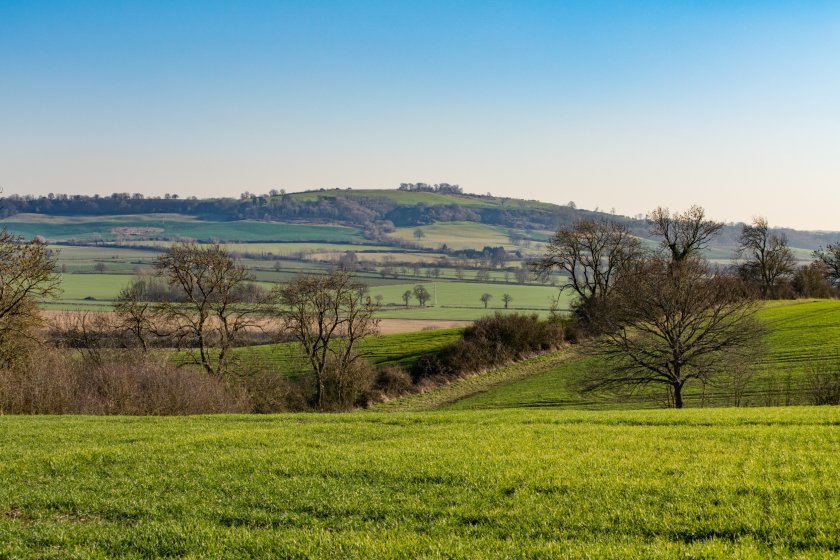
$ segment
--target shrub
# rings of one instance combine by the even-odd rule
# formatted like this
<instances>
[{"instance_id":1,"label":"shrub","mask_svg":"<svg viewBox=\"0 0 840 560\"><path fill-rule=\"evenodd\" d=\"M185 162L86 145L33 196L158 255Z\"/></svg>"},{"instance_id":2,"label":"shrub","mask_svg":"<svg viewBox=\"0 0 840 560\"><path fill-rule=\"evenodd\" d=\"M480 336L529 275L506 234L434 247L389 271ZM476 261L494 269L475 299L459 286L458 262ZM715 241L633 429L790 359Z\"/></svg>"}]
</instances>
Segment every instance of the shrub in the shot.
<instances>
[{"instance_id":1,"label":"shrub","mask_svg":"<svg viewBox=\"0 0 840 560\"><path fill-rule=\"evenodd\" d=\"M556 321L540 321L537 315L513 314L497 314L480 319L465 330L463 338L433 354L427 354L420 357L412 368L412 377L415 383L426 378L450 379L508 362L521 359L527 355L556 348L564 339L563 323Z\"/></svg>"},{"instance_id":2,"label":"shrub","mask_svg":"<svg viewBox=\"0 0 840 560\"><path fill-rule=\"evenodd\" d=\"M178 368L162 358L137 353L118 355L107 361L93 363L60 351L44 351L35 359L28 360L19 367L0 370L0 412L17 414L169 415L246 412L250 410L249 398L244 390L194 368Z\"/></svg>"},{"instance_id":3,"label":"shrub","mask_svg":"<svg viewBox=\"0 0 840 560\"><path fill-rule=\"evenodd\" d=\"M397 365L389 364L380 369L377 374L374 389L375 395L379 400L396 397L413 391L412 378L404 369Z\"/></svg>"},{"instance_id":4,"label":"shrub","mask_svg":"<svg viewBox=\"0 0 840 560\"><path fill-rule=\"evenodd\" d=\"M372 364L366 360L357 359L349 363L342 365L333 360L329 361L324 377L324 393L321 408L325 410L338 411L343 411L358 407L363 407L367 405L372 395L372 391L376 376L376 372Z\"/></svg>"}]
</instances>

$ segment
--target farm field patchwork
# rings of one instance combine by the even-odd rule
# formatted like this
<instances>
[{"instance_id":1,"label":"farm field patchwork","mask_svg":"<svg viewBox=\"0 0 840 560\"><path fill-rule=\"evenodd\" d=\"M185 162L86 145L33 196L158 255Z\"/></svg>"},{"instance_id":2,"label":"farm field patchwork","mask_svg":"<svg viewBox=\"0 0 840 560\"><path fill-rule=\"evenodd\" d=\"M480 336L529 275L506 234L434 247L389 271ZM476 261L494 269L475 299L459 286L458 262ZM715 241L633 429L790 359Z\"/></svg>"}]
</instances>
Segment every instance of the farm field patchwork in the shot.
<instances>
[{"instance_id":1,"label":"farm field patchwork","mask_svg":"<svg viewBox=\"0 0 840 560\"><path fill-rule=\"evenodd\" d=\"M184 417L180 418L0 417L0 480L0 558L286 557L331 558L417 557L500 558L571 557L606 558L749 558L756 557L831 558L840 550L840 429L840 408L792 408L611 412L533 410L429 413Z\"/></svg>"}]
</instances>

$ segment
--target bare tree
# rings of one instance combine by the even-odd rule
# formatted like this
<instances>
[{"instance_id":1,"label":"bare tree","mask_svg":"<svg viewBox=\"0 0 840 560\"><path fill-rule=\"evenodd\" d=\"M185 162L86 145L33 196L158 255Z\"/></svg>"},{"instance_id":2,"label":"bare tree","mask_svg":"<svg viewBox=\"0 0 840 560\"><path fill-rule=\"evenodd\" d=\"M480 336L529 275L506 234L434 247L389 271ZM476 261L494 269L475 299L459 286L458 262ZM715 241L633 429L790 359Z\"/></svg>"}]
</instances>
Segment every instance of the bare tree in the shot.
<instances>
[{"instance_id":1,"label":"bare tree","mask_svg":"<svg viewBox=\"0 0 840 560\"><path fill-rule=\"evenodd\" d=\"M814 252L814 257L824 268L826 279L835 287L840 287L840 242L829 244L824 248L821 247Z\"/></svg>"},{"instance_id":2,"label":"bare tree","mask_svg":"<svg viewBox=\"0 0 840 560\"><path fill-rule=\"evenodd\" d=\"M348 384L354 367L362 356L357 343L367 336L378 333L378 321L375 317L376 306L365 293L366 286L356 281L347 272L335 272L328 275L314 275L300 276L274 292L280 307L280 315L285 327L300 344L303 352L313 371L315 386L315 404L320 410L325 407L325 395L328 389L334 389L334 393L341 394L350 388L342 386ZM337 387L327 388L328 380L333 380Z\"/></svg>"},{"instance_id":3,"label":"bare tree","mask_svg":"<svg viewBox=\"0 0 840 560\"><path fill-rule=\"evenodd\" d=\"M155 303L149 300L149 296L144 289L146 282L141 279L120 290L114 305L114 310L117 321L116 328L122 334L127 335L126 345L131 346L130 340L139 345L144 353L148 350L152 340L155 336L160 334L160 329L157 324L158 314Z\"/></svg>"},{"instance_id":4,"label":"bare tree","mask_svg":"<svg viewBox=\"0 0 840 560\"><path fill-rule=\"evenodd\" d=\"M37 240L26 241L20 236L13 235L4 228L0 231L0 362L8 363L24 356L23 346L34 339L36 329L44 323L38 306L41 301L57 296L60 291L59 278L56 272L56 255L43 243Z\"/></svg>"},{"instance_id":5,"label":"bare tree","mask_svg":"<svg viewBox=\"0 0 840 560\"><path fill-rule=\"evenodd\" d=\"M641 243L622 225L614 222L598 220L579 220L572 227L559 229L547 245L545 255L539 260L532 263L532 269L543 278L547 278L556 268L564 275L560 290L572 290L576 296L575 311L579 318L588 324L592 324L599 309L603 309L610 290L619 277L641 254Z\"/></svg>"},{"instance_id":6,"label":"bare tree","mask_svg":"<svg viewBox=\"0 0 840 560\"><path fill-rule=\"evenodd\" d=\"M695 205L683 213L671 213L667 208L659 207L650 213L651 234L661 239L661 243L674 264L678 263L700 253L723 227L723 223L710 220L706 218L705 211L702 207Z\"/></svg>"},{"instance_id":7,"label":"bare tree","mask_svg":"<svg viewBox=\"0 0 840 560\"><path fill-rule=\"evenodd\" d=\"M484 305L485 310L488 306L489 301L492 299L492 295L488 293L484 293L480 296L480 300Z\"/></svg>"},{"instance_id":8,"label":"bare tree","mask_svg":"<svg viewBox=\"0 0 840 560\"><path fill-rule=\"evenodd\" d=\"M226 250L217 244L204 247L193 244L181 244L173 246L156 260L154 267L156 274L164 279L181 298L162 302L157 307L158 313L181 347L197 347L197 352L190 353L196 364L202 366L208 373L219 374L227 372L232 361L232 352L240 335L249 328L259 328L258 315L264 313L259 301L254 301L253 292L246 289L253 279L252 275L236 262Z\"/></svg>"},{"instance_id":9,"label":"bare tree","mask_svg":"<svg viewBox=\"0 0 840 560\"><path fill-rule=\"evenodd\" d=\"M741 276L747 281L758 285L763 298L774 297L778 282L785 277L790 277L795 269L795 261L785 235L771 232L766 217L756 217L751 225L744 225L739 239L738 257L745 260L738 266Z\"/></svg>"},{"instance_id":10,"label":"bare tree","mask_svg":"<svg viewBox=\"0 0 840 560\"><path fill-rule=\"evenodd\" d=\"M686 383L695 380L705 384L728 368L733 359L745 359L757 351L762 329L754 317L757 307L740 279L720 273L700 258L684 259L676 269L670 259L655 257L640 262L633 273L623 275L610 296L611 313L601 318L608 323L602 327L602 335L592 343L608 366L592 377L587 386L591 389L603 387L634 387L652 384L665 385L670 389L673 405L680 409L683 405L682 391Z\"/></svg>"}]
</instances>

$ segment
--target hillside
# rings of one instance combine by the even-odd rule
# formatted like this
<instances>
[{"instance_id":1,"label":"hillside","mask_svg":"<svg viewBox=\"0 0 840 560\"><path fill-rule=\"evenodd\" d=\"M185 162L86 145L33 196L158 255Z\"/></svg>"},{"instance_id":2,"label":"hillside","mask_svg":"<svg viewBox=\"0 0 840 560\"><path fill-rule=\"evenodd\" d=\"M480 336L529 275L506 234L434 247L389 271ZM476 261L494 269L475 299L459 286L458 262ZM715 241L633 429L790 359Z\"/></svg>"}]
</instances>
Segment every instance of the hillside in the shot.
<instances>
[{"instance_id":1,"label":"hillside","mask_svg":"<svg viewBox=\"0 0 840 560\"><path fill-rule=\"evenodd\" d=\"M125 226L160 228L153 238L191 237L204 242L212 238L226 241L353 241L353 233L349 231L337 236L335 231L275 231L255 224L202 227L196 224L186 226L178 222L197 220L210 223L250 220L279 223L305 223L322 226L331 224L358 228L357 236L363 229L368 238L387 234L390 227L407 228L447 222L472 222L505 228L518 237L537 240L544 239L545 234L582 217L603 217L623 222L642 238L648 234L644 220L535 201L485 195L387 190L320 189L306 192L268 195L244 195L239 199L153 198L117 193L108 197L67 196L37 197L10 196L0 199L1 214L10 228L28 235L37 233L51 240L82 238L96 231L107 240L116 222L126 221ZM839 234L784 229L792 247L807 252L836 239ZM722 258L730 254L740 231L736 223L726 227L716 242ZM52 224L41 216L63 217L75 222L81 217L100 217L99 224L86 226L79 224ZM136 220L114 219L118 216L135 216ZM38 223L43 230L37 231L33 223Z\"/></svg>"},{"instance_id":2,"label":"hillside","mask_svg":"<svg viewBox=\"0 0 840 560\"><path fill-rule=\"evenodd\" d=\"M686 388L686 407L713 406L768 406L812 403L814 398L813 373L837 372L840 367L840 301L818 301L772 302L759 312L759 317L769 328L765 341L766 355L757 366L741 392L733 388L731 379L721 379L717 385L703 388L696 384ZM379 405L376 409L401 411L446 409L459 410L509 408L637 409L662 407L666 400L663 388L651 387L631 395L597 394L581 394L575 390L575 383L588 369L597 365L592 358L583 357L581 348L573 347L554 354L540 357L474 377L457 381L447 386L426 393Z\"/></svg>"}]
</instances>

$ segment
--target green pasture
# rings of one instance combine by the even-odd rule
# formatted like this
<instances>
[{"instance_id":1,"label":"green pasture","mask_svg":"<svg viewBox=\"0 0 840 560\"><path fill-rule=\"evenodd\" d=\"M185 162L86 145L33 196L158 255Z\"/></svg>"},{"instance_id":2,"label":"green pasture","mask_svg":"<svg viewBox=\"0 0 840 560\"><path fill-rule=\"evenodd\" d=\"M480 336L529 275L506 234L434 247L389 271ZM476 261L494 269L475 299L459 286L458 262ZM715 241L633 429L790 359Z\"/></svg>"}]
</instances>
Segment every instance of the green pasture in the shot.
<instances>
[{"instance_id":1,"label":"green pasture","mask_svg":"<svg viewBox=\"0 0 840 560\"><path fill-rule=\"evenodd\" d=\"M418 244L424 247L437 248L445 244L451 249L481 249L486 246L504 246L508 248L513 248L506 229L499 227L473 222L440 222L429 225L405 228L399 228L389 235L396 238ZM414 232L420 230L425 235L421 238L416 238Z\"/></svg>"},{"instance_id":2,"label":"green pasture","mask_svg":"<svg viewBox=\"0 0 840 560\"><path fill-rule=\"evenodd\" d=\"M157 218L137 221L113 220L106 216L97 221L18 221L15 216L0 222L12 232L30 238L40 235L49 241L88 240L99 239L109 241L120 239L130 240L133 236L114 233L113 228L154 228L159 231L142 234L139 238L164 239L187 238L203 241L214 240L244 242L254 241L269 242L358 242L362 240L358 229L343 226L276 223L246 220L217 222L212 221Z\"/></svg>"},{"instance_id":3,"label":"green pasture","mask_svg":"<svg viewBox=\"0 0 840 560\"><path fill-rule=\"evenodd\" d=\"M831 300L771 302L757 314L768 329L764 342L765 356L754 366L740 402L741 406L761 406L811 403L810 374L818 367L840 368L840 301ZM559 364L550 364L526 378L476 391L449 406L460 409L538 407L629 408L662 407L666 402L665 389L652 387L629 394L626 390L621 393L582 394L575 389L577 381L598 365L595 359L584 356L586 348L575 348L579 358ZM726 377L705 388L696 384L685 386L686 406L735 406L735 395Z\"/></svg>"},{"instance_id":4,"label":"green pasture","mask_svg":"<svg viewBox=\"0 0 840 560\"><path fill-rule=\"evenodd\" d=\"M105 274L61 274L61 283L62 293L58 301L68 303L82 302L88 297L98 301L112 301L118 294L121 289L129 285L133 278L132 274Z\"/></svg>"},{"instance_id":5,"label":"green pasture","mask_svg":"<svg viewBox=\"0 0 840 560\"><path fill-rule=\"evenodd\" d=\"M497 205L488 199L447 194L427 192L417 192L401 191L393 189L368 189L356 191L343 189L330 189L323 191L312 191L289 194L293 199L303 201L312 201L322 197L334 197L338 196L351 199L370 198L385 198L403 206L413 206L418 204L433 205L446 205L457 204L470 207L491 207Z\"/></svg>"},{"instance_id":6,"label":"green pasture","mask_svg":"<svg viewBox=\"0 0 840 560\"><path fill-rule=\"evenodd\" d=\"M393 364L408 368L424 353L436 351L456 341L461 337L462 329L450 328L406 333L392 334L369 337L361 340L359 348L362 355L376 365ZM239 354L246 364L264 365L285 375L297 375L311 370L301 357L299 344L294 342L248 347L240 350Z\"/></svg>"},{"instance_id":7,"label":"green pasture","mask_svg":"<svg viewBox=\"0 0 840 560\"><path fill-rule=\"evenodd\" d=\"M552 300L560 293L556 287L535 285L446 281L432 282L423 280L416 282L370 288L371 296L383 295L383 304L387 306L383 311L392 312L410 312L427 311L432 308L445 312L444 308L477 309L483 312L490 312L504 308L502 297L506 292L513 298L509 305L511 310L539 311L546 312L550 309ZM418 301L412 297L409 303L411 307L406 310L402 298L403 292L412 290L418 284L422 284L432 296L428 303L429 309L418 308ZM570 302L568 293L561 295L560 308L567 308ZM487 311L479 298L485 293L491 294ZM403 307L402 311L396 308Z\"/></svg>"},{"instance_id":8,"label":"green pasture","mask_svg":"<svg viewBox=\"0 0 840 560\"><path fill-rule=\"evenodd\" d=\"M503 197L483 196L479 197L440 193L402 191L394 189L369 189L359 190L335 189L320 191L312 191L297 193L291 193L287 195L297 200L316 200L320 197L334 197L338 196L351 199L368 198L386 198L401 206L413 206L419 204L424 204L428 206L457 204L464 207L481 208L505 208L514 210L551 211L557 209L558 205L532 200L512 199Z\"/></svg>"},{"instance_id":9,"label":"green pasture","mask_svg":"<svg viewBox=\"0 0 840 560\"><path fill-rule=\"evenodd\" d=\"M20 559L63 558L615 558L834 558L840 548L840 408L791 408L610 412L535 410L427 413L358 413L342 415L216 416L176 418L100 417L0 417L0 481L0 557Z\"/></svg>"}]
</instances>

